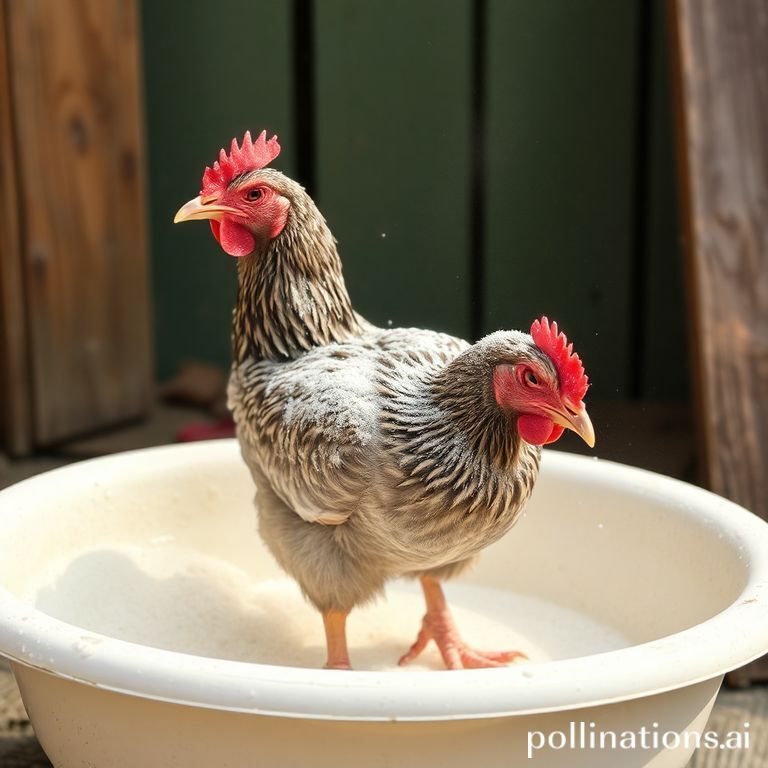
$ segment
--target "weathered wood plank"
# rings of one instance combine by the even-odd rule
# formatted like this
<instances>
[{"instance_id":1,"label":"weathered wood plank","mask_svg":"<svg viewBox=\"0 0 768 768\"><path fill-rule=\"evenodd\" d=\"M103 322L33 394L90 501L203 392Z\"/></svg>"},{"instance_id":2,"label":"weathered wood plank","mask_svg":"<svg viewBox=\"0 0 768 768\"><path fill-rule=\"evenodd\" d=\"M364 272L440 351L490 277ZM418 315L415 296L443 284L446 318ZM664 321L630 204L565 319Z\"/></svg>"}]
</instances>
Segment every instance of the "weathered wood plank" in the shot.
<instances>
[{"instance_id":1,"label":"weathered wood plank","mask_svg":"<svg viewBox=\"0 0 768 768\"><path fill-rule=\"evenodd\" d=\"M470 61L471 7L468 0L379 0L363 3L352 0L326 0L315 4L317 40L318 201L339 243L348 285L355 307L377 324L424 326L469 336L469 175L472 141L470 134Z\"/></svg>"},{"instance_id":2,"label":"weathered wood plank","mask_svg":"<svg viewBox=\"0 0 768 768\"><path fill-rule=\"evenodd\" d=\"M31 383L27 361L26 307L23 283L23 263L22 259L14 133L10 76L8 69L8 54L5 4L0 1L0 188L2 192L0 210L0 431L1 436L0 445L7 451L16 455L25 453L30 449L32 440L31 403Z\"/></svg>"},{"instance_id":3,"label":"weathered wood plank","mask_svg":"<svg viewBox=\"0 0 768 768\"><path fill-rule=\"evenodd\" d=\"M763 0L670 0L674 23L678 72L679 150L687 242L692 336L697 361L693 376L698 392L698 420L702 435L702 448L710 487L768 519L768 292L768 24L768 7Z\"/></svg>"},{"instance_id":4,"label":"weathered wood plank","mask_svg":"<svg viewBox=\"0 0 768 768\"><path fill-rule=\"evenodd\" d=\"M220 147L236 136L264 129L278 134L283 150L273 166L288 173L294 173L296 153L293 120L292 0L272 0L258 3L239 0L219 0L215 3L185 3L145 2L143 8L144 58L151 198L152 264L157 371L161 380L172 375L184 359L207 360L227 367L231 359L229 329L236 284L235 264L206 233L207 225L174 226L172 220L177 208L198 192L204 167L216 158Z\"/></svg>"},{"instance_id":5,"label":"weathered wood plank","mask_svg":"<svg viewBox=\"0 0 768 768\"><path fill-rule=\"evenodd\" d=\"M7 2L17 155L24 217L23 246L26 262L30 355L34 385L35 441L45 443L141 414L147 409L149 392L149 330L146 247L144 233L143 184L136 1L129 0L75 0L65 3Z\"/></svg>"},{"instance_id":6,"label":"weathered wood plank","mask_svg":"<svg viewBox=\"0 0 768 768\"><path fill-rule=\"evenodd\" d=\"M487 247L486 281L487 301L486 331L502 328L527 328L533 318L545 313L557 320L574 340L593 381L592 396L626 398L629 381L629 336L631 239L634 198L634 149L636 117L637 3L602 0L531 2L524 0L489 0L488 80Z\"/></svg>"}]
</instances>

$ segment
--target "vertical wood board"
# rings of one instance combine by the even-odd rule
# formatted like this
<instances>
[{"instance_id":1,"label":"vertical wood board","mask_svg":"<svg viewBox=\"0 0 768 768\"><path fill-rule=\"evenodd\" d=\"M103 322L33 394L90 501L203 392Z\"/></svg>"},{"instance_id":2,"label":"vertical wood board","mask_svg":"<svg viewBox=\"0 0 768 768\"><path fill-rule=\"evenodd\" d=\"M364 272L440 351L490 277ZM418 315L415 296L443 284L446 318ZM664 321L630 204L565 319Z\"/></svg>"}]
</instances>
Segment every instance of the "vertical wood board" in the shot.
<instances>
[{"instance_id":1,"label":"vertical wood board","mask_svg":"<svg viewBox=\"0 0 768 768\"><path fill-rule=\"evenodd\" d=\"M679 147L688 256L692 338L697 363L694 375L699 402L698 421L702 431L703 448L710 487L768 519L768 291L768 54L768 7L760 0L735 0L725 3L708 0L671 0L670 7L675 29L678 75Z\"/></svg>"},{"instance_id":2,"label":"vertical wood board","mask_svg":"<svg viewBox=\"0 0 768 768\"><path fill-rule=\"evenodd\" d=\"M315 4L317 39L317 171L319 204L339 242L347 282L355 307L376 324L424 326L464 336L469 336L469 178L472 141L470 134L470 99L471 7L468 0L379 0L363 3L352 0L325 0Z\"/></svg>"},{"instance_id":3,"label":"vertical wood board","mask_svg":"<svg viewBox=\"0 0 768 768\"><path fill-rule=\"evenodd\" d=\"M2 402L0 409L0 447L14 454L23 454L30 449L32 441L31 400L31 382L27 356L26 305L24 286L14 129L12 117L13 110L10 74L8 70L9 58L5 4L0 1L0 288L0 398Z\"/></svg>"},{"instance_id":4,"label":"vertical wood board","mask_svg":"<svg viewBox=\"0 0 768 768\"><path fill-rule=\"evenodd\" d=\"M16 143L24 225L22 240L25 259L31 366L34 383L34 420L37 443L49 443L74 434L139 415L147 408L149 391L149 325L143 200L144 196L136 3L129 0L74 0L65 3L7 2Z\"/></svg>"}]
</instances>

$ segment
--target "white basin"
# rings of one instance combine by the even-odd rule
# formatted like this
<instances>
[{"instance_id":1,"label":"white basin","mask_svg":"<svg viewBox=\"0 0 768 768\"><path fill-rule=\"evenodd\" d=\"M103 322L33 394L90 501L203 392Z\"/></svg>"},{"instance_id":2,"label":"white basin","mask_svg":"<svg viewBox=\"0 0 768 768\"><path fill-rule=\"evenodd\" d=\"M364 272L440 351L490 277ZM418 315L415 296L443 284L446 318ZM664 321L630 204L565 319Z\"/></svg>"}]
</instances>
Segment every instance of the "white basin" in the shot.
<instances>
[{"instance_id":1,"label":"white basin","mask_svg":"<svg viewBox=\"0 0 768 768\"><path fill-rule=\"evenodd\" d=\"M510 766L532 754L532 763L550 767L685 766L706 722L723 674L768 650L768 526L738 506L692 486L621 465L546 451L542 474L524 519L502 540L488 549L475 569L447 589L463 634L479 645L520 648L532 661L494 670L438 671L435 653L416 668L397 669L394 662L414 638L423 606L411 584L392 584L387 601L353 614L349 631L354 672L320 670L324 648L321 622L275 565L256 534L252 482L233 440L135 451L77 464L32 478L0 493L0 653L9 658L38 738L56 767L92 766L98 768L252 766ZM637 733L636 749L611 749L611 734ZM641 748L641 729L656 735L657 745Z\"/></svg>"}]
</instances>

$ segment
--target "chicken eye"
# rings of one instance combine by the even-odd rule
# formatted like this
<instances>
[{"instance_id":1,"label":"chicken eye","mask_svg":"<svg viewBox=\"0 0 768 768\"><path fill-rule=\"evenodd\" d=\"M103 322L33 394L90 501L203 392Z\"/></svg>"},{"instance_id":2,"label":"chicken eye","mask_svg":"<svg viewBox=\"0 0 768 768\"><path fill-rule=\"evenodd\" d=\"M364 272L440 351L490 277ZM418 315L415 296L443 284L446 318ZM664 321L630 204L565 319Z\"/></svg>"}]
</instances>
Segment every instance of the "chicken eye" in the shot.
<instances>
[{"instance_id":1,"label":"chicken eye","mask_svg":"<svg viewBox=\"0 0 768 768\"><path fill-rule=\"evenodd\" d=\"M258 188L253 188L248 190L246 194L246 198L250 201L254 201L260 199L262 196L262 190Z\"/></svg>"},{"instance_id":2,"label":"chicken eye","mask_svg":"<svg viewBox=\"0 0 768 768\"><path fill-rule=\"evenodd\" d=\"M539 382L537 377L535 375L530 369L526 369L524 373L524 379L526 383L530 386L537 386Z\"/></svg>"}]
</instances>

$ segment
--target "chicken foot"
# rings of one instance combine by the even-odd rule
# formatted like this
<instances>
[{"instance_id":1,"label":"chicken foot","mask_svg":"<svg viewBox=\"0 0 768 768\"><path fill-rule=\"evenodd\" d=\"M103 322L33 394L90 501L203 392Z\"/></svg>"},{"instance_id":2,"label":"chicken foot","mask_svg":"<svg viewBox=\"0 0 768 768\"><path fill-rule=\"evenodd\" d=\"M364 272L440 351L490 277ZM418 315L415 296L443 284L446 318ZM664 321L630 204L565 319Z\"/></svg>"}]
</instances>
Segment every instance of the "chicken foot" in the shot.
<instances>
[{"instance_id":1,"label":"chicken foot","mask_svg":"<svg viewBox=\"0 0 768 768\"><path fill-rule=\"evenodd\" d=\"M504 666L517 659L527 659L526 655L519 651L481 651L470 648L461 638L455 624L439 581L423 575L421 581L427 608L417 639L408 651L398 660L401 666L413 661L424 649L430 640L434 640L448 669L462 669Z\"/></svg>"}]
</instances>

